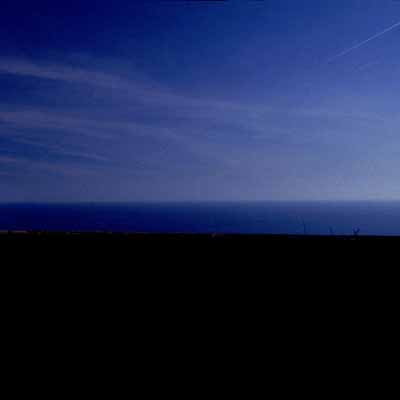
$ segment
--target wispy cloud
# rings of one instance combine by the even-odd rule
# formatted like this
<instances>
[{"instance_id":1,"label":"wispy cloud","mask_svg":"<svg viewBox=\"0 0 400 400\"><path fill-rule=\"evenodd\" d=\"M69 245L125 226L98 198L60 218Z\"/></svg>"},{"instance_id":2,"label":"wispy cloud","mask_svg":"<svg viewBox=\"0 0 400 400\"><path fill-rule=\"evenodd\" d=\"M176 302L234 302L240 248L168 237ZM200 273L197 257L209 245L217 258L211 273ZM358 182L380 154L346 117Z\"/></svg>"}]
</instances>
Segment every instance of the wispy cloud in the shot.
<instances>
[{"instance_id":1,"label":"wispy cloud","mask_svg":"<svg viewBox=\"0 0 400 400\"><path fill-rule=\"evenodd\" d=\"M249 104L238 102L233 99L220 99L200 97L177 91L154 82L123 78L115 74L108 74L90 69L85 69L56 64L48 65L38 64L23 60L0 59L0 70L8 74L29 76L35 78L51 79L62 82L72 82L115 90L112 100L116 101L118 107L126 111L134 108L134 102L142 103L146 106L155 106L168 111L169 117L187 120L233 124L238 121L241 125L256 121L264 121L269 115L286 117L288 113L292 115L308 114L309 110L280 108L272 103L257 103ZM110 121L110 117L104 121L84 119L75 120L65 115L36 111L22 111L17 113L0 111L0 119L21 123L25 121L49 128L64 127L70 129L74 128L83 134L98 136L107 136L107 132L132 130L141 131L145 130L145 125L141 126L132 120L129 123Z\"/></svg>"},{"instance_id":2,"label":"wispy cloud","mask_svg":"<svg viewBox=\"0 0 400 400\"><path fill-rule=\"evenodd\" d=\"M34 159L24 156L4 156L0 155L0 168L6 168L6 170L0 170L0 171L7 175L16 170L20 172L22 171L27 174L39 172L44 172L54 174L74 177L85 176L98 176L100 170L89 167L83 167L74 163L65 161L56 163L43 160Z\"/></svg>"},{"instance_id":3,"label":"wispy cloud","mask_svg":"<svg viewBox=\"0 0 400 400\"><path fill-rule=\"evenodd\" d=\"M27 129L38 128L51 129L55 131L65 131L72 132L100 139L105 139L113 137L105 132L105 125L97 121L79 118L75 118L64 114L50 111L32 110L24 110L2 111L0 109L0 122L10 124Z\"/></svg>"},{"instance_id":4,"label":"wispy cloud","mask_svg":"<svg viewBox=\"0 0 400 400\"><path fill-rule=\"evenodd\" d=\"M91 69L86 69L57 64L47 65L36 63L21 59L3 59L0 59L0 72L13 75L17 75L43 79L47 79L69 83L78 83L103 88L117 90L121 96L132 98L145 104L186 110L190 108L200 116L212 112L230 111L235 112L251 111L253 106L236 103L231 101L201 98L186 94L178 93L157 83L141 77L140 79L126 79L114 74L105 73ZM264 106L264 111L269 107Z\"/></svg>"},{"instance_id":5,"label":"wispy cloud","mask_svg":"<svg viewBox=\"0 0 400 400\"><path fill-rule=\"evenodd\" d=\"M30 129L41 128L68 133L72 141L72 134L79 135L84 135L91 139L103 139L104 143L114 141L118 137L123 139L135 137L157 137L172 138L176 139L177 134L172 132L167 126L160 126L159 123L151 121L147 124L137 122L133 119L125 121L115 121L110 117L104 121L94 117L90 118L86 118L70 113L62 113L50 110L31 109L30 110L20 109L15 109L11 111L0 111L0 123L4 123L19 128L23 128L26 137ZM49 138L48 133L45 137Z\"/></svg>"},{"instance_id":6,"label":"wispy cloud","mask_svg":"<svg viewBox=\"0 0 400 400\"><path fill-rule=\"evenodd\" d=\"M16 128L10 132L14 140L27 145L43 148L43 155L49 152L70 158L70 164L61 167L58 162L39 161L8 160L8 164L19 163L27 169L30 164L34 170L50 169L50 165L55 165L53 171L65 174L78 173L82 159L93 161L90 172L99 171L104 167L98 164L107 163L108 172L115 167L125 171L134 170L143 173L153 170L181 170L185 162L191 162L202 170L227 171L240 171L242 164L258 165L256 158L263 160L266 154L270 160L275 156L266 146L252 145L248 137L269 138L275 140L278 132L290 132L283 135L285 146L289 143L298 143L296 126L314 121L316 126L327 119L336 121L353 119L358 122L379 122L380 116L337 108L281 108L267 104L248 104L237 101L197 97L155 84L154 86L138 81L96 71L59 65L40 65L21 60L0 60L0 71L19 76L54 80L60 82L73 82L98 88L101 95L104 88L113 89L113 104L106 102L105 112L87 109L83 100L83 105L61 111L49 108L35 108L32 104L0 111L0 123ZM137 101L143 103L143 113L138 119L132 104ZM144 153L140 150L144 141L148 147ZM158 118L166 110L167 120ZM148 117L146 122L140 122L143 115ZM6 129L0 135L7 135ZM248 147L242 148L243 142Z\"/></svg>"},{"instance_id":7,"label":"wispy cloud","mask_svg":"<svg viewBox=\"0 0 400 400\"><path fill-rule=\"evenodd\" d=\"M368 70L369 69L380 64L382 62L378 61L371 61L369 62L368 62L359 66L357 69L357 70L362 71Z\"/></svg>"},{"instance_id":8,"label":"wispy cloud","mask_svg":"<svg viewBox=\"0 0 400 400\"><path fill-rule=\"evenodd\" d=\"M22 59L8 59L2 58L0 61L0 72L9 74L61 81L72 83L79 83L105 87L112 89L126 89L133 90L138 93L144 92L147 86L134 84L132 81L124 79L115 75L86 69L57 64L41 64Z\"/></svg>"},{"instance_id":9,"label":"wispy cloud","mask_svg":"<svg viewBox=\"0 0 400 400\"><path fill-rule=\"evenodd\" d=\"M123 165L127 168L137 165L143 170L144 165L151 169L162 163L170 148L179 148L189 154L197 160L212 160L219 165L223 164L224 156L213 155L213 147L202 136L192 132L188 126L183 133L179 128L168 127L157 124L143 124L132 121L121 122L111 121L102 122L71 116L53 111L31 110L16 110L12 111L0 111L0 121L16 128L16 132L12 131L9 136L6 129L2 134L3 137L26 146L42 149L44 154L52 154L73 159L107 163L110 169L114 163ZM135 151L135 143L145 138L164 142L165 149L160 149L157 159L147 160L146 155ZM116 141L125 144L124 154L118 160L115 153L112 158L107 150L109 145ZM54 129L68 134L67 139L62 139L63 145L59 144L60 137L54 134L49 136L48 133L36 132L38 128ZM26 159L8 157L7 163L24 164ZM80 138L82 133L90 140L83 142ZM124 159L129 153L129 147L133 150L128 161ZM98 152L93 152L93 147L98 148ZM98 138L104 139L99 143ZM75 148L80 146L81 150ZM3 158L3 162L7 160Z\"/></svg>"},{"instance_id":10,"label":"wispy cloud","mask_svg":"<svg viewBox=\"0 0 400 400\"><path fill-rule=\"evenodd\" d=\"M400 21L393 25L388 28L384 30L353 46L341 52L330 58L327 62L330 63L348 54L370 42L392 31L398 27L400 27Z\"/></svg>"},{"instance_id":11,"label":"wispy cloud","mask_svg":"<svg viewBox=\"0 0 400 400\"><path fill-rule=\"evenodd\" d=\"M0 164L4 164L13 165L20 163L24 160L19 157L5 156L0 155Z\"/></svg>"},{"instance_id":12,"label":"wispy cloud","mask_svg":"<svg viewBox=\"0 0 400 400\"><path fill-rule=\"evenodd\" d=\"M16 138L13 142L44 149L49 153L53 153L55 154L73 158L84 159L92 161L103 162L107 162L111 160L107 157L93 152L87 152L75 150L71 150L65 147L59 145L44 143L38 140L33 140L20 138Z\"/></svg>"}]
</instances>

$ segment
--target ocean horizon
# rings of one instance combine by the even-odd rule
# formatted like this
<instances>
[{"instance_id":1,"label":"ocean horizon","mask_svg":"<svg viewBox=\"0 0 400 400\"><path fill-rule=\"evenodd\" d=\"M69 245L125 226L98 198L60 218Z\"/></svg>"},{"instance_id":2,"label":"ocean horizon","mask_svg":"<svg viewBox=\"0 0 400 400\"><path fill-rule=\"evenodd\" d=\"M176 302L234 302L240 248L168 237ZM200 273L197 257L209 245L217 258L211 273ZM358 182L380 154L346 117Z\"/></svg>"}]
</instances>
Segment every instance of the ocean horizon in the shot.
<instances>
[{"instance_id":1,"label":"ocean horizon","mask_svg":"<svg viewBox=\"0 0 400 400\"><path fill-rule=\"evenodd\" d=\"M400 236L400 201L311 201L281 202L268 201L262 202L224 202L156 202L108 203L6 203L0 204L0 231L43 231L56 232L60 231L79 232L169 233L284 234L334 235L353 235L355 230L359 230L359 235Z\"/></svg>"}]
</instances>

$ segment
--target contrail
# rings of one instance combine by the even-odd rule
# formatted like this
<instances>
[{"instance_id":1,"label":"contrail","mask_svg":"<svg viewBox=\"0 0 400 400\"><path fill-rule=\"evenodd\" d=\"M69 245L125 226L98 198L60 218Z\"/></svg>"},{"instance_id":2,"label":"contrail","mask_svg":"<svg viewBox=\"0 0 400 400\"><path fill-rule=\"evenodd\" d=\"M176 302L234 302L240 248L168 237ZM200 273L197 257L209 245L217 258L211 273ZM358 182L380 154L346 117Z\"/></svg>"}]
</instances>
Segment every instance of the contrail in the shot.
<instances>
[{"instance_id":1,"label":"contrail","mask_svg":"<svg viewBox=\"0 0 400 400\"><path fill-rule=\"evenodd\" d=\"M342 52L329 59L327 62L329 63L339 58L344 56L353 51L357 49L371 41L391 31L400 26L400 21L390 27L361 42Z\"/></svg>"}]
</instances>

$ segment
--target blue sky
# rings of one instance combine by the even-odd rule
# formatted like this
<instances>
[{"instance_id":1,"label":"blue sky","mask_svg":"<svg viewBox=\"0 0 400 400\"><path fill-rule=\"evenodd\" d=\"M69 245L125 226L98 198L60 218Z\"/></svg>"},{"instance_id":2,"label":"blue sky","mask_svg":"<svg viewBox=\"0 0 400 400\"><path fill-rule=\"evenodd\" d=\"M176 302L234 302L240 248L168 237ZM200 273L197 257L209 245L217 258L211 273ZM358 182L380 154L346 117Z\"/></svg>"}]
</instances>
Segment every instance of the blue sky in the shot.
<instances>
[{"instance_id":1,"label":"blue sky","mask_svg":"<svg viewBox=\"0 0 400 400\"><path fill-rule=\"evenodd\" d=\"M0 201L63 201L266 200L400 199L399 173L400 169L400 2L391 0L346 0L324 1L309 0L233 1L148 1L82 2L61 0L57 2L4 1L0 18Z\"/></svg>"}]
</instances>

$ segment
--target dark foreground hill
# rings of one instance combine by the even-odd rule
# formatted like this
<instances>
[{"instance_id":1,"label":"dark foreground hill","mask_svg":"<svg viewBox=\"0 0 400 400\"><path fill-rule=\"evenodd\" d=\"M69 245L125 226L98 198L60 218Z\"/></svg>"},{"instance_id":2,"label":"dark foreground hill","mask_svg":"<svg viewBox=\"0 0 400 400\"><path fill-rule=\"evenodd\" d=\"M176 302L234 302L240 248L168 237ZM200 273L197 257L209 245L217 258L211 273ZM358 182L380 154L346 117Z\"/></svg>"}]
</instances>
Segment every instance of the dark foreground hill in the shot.
<instances>
[{"instance_id":1,"label":"dark foreground hill","mask_svg":"<svg viewBox=\"0 0 400 400\"><path fill-rule=\"evenodd\" d=\"M400 237L362 236L267 235L215 234L157 234L135 233L130 234L112 233L83 233L65 232L61 233L39 232L2 232L0 236L0 253L11 255L12 259L27 258L32 262L38 259L43 260L50 259L57 264L69 260L71 268L82 261L94 263L107 261L113 265L142 265L151 261L156 261L158 265L167 266L167 263L182 260L188 265L201 262L204 268L218 262L219 267L228 265L232 267L238 263L244 266L259 265L257 266L277 265L287 261L299 267L316 260L322 266L336 261L336 267L341 267L350 261L349 255L353 260L352 267L365 268L374 258L380 262L389 254L388 249L400 249Z\"/></svg>"},{"instance_id":2,"label":"dark foreground hill","mask_svg":"<svg viewBox=\"0 0 400 400\"><path fill-rule=\"evenodd\" d=\"M321 339L335 354L338 338L355 344L373 327L383 328L385 321L396 321L395 313L390 310L397 302L397 251L400 238L243 235L185 235L34 233L14 233L0 234L0 272L5 308L13 321L7 325L17 327L15 336L22 343L36 331L46 340L58 331L68 336L61 341L63 349L75 337L86 347L102 334L102 343L95 346L98 357L103 355L104 345L121 346L120 353L124 354L129 346L148 349L170 348L173 353L177 347L170 344L185 340L193 341L184 349L197 348L207 336L218 349L235 334L237 338L228 346L231 357L236 357L238 345L255 347L250 351L256 355L264 345L281 353L281 349L302 348L305 353L299 360L309 359L309 348L303 337L312 343L324 336L323 332L331 332L334 340ZM357 334L349 338L349 331L361 320L365 321ZM81 337L86 329L89 333L83 343ZM196 335L192 340L190 331Z\"/></svg>"},{"instance_id":3,"label":"dark foreground hill","mask_svg":"<svg viewBox=\"0 0 400 400\"><path fill-rule=\"evenodd\" d=\"M39 232L17 231L0 231L0 242L29 242L42 243L46 242L63 243L105 242L112 243L152 243L173 243L175 242L186 243L276 243L283 242L288 243L301 242L305 243L309 242L330 243L347 241L368 242L375 242L379 241L392 242L400 242L400 236L345 235L286 235L264 234L198 234L176 233L167 234L163 233L158 234L150 233L123 233L101 232Z\"/></svg>"}]
</instances>

